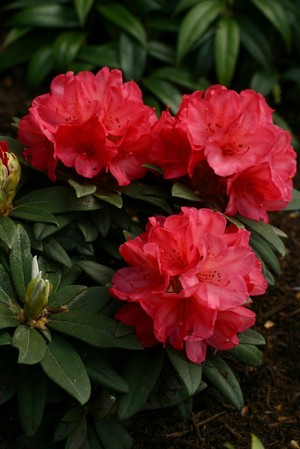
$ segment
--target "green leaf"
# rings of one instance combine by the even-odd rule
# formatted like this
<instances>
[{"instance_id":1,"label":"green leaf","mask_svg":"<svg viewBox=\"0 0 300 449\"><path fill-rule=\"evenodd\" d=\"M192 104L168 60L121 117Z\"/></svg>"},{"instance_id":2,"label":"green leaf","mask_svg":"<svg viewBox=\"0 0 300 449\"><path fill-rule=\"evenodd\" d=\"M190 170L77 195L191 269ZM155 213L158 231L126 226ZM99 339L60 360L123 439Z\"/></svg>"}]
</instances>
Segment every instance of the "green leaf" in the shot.
<instances>
[{"instance_id":1,"label":"green leaf","mask_svg":"<svg viewBox=\"0 0 300 449\"><path fill-rule=\"evenodd\" d=\"M281 266L277 257L269 243L267 241L254 231L252 231L250 239L250 245L256 253L264 262L276 275L280 275L281 271Z\"/></svg>"},{"instance_id":2,"label":"green leaf","mask_svg":"<svg viewBox=\"0 0 300 449\"><path fill-rule=\"evenodd\" d=\"M48 242L44 244L43 251L44 256L56 262L65 267L70 269L72 266L72 262L68 254L67 253L58 241L54 239L53 239Z\"/></svg>"},{"instance_id":3,"label":"green leaf","mask_svg":"<svg viewBox=\"0 0 300 449\"><path fill-rule=\"evenodd\" d=\"M238 333L238 337L240 344L257 345L263 345L266 343L265 339L261 334L256 331L253 330L253 329L249 329L245 331L239 334Z\"/></svg>"},{"instance_id":4,"label":"green leaf","mask_svg":"<svg viewBox=\"0 0 300 449\"><path fill-rule=\"evenodd\" d=\"M278 30L286 44L287 47L290 48L292 36L290 25L286 11L280 1L276 0L251 0L252 2L261 12L274 26Z\"/></svg>"},{"instance_id":5,"label":"green leaf","mask_svg":"<svg viewBox=\"0 0 300 449\"><path fill-rule=\"evenodd\" d=\"M123 376L129 387L129 392L120 396L118 406L118 415L121 420L126 419L130 417L140 410L141 410L149 395L161 371L163 360L163 351L145 351L143 352L133 353L128 356L124 369Z\"/></svg>"},{"instance_id":6,"label":"green leaf","mask_svg":"<svg viewBox=\"0 0 300 449\"><path fill-rule=\"evenodd\" d=\"M72 337L86 342L93 346L105 348L109 348L126 347L128 343L130 349L140 349L140 346L137 340L131 338L132 335L117 337L115 335L118 323L113 319L100 315L95 315L90 313L74 310L69 310L71 311L55 314L49 319L48 326L49 328L68 335ZM131 342L132 342L132 346L130 347Z\"/></svg>"},{"instance_id":7,"label":"green leaf","mask_svg":"<svg viewBox=\"0 0 300 449\"><path fill-rule=\"evenodd\" d=\"M29 27L17 27L15 28L11 28L11 29L7 31L6 35L2 44L4 48L19 40L31 31L31 28Z\"/></svg>"},{"instance_id":8,"label":"green leaf","mask_svg":"<svg viewBox=\"0 0 300 449\"><path fill-rule=\"evenodd\" d=\"M41 423L43 417L47 390L47 379L42 370L38 367L27 367L20 365L17 371L17 383L18 387L17 394L18 409L20 422L24 433L28 436L34 435Z\"/></svg>"},{"instance_id":9,"label":"green leaf","mask_svg":"<svg viewBox=\"0 0 300 449\"><path fill-rule=\"evenodd\" d=\"M0 265L0 304L12 309L14 305L14 302L16 302L16 294L13 288L11 281L11 279L7 271L1 263Z\"/></svg>"},{"instance_id":10,"label":"green leaf","mask_svg":"<svg viewBox=\"0 0 300 449\"><path fill-rule=\"evenodd\" d=\"M76 17L75 12L72 8L55 3L51 3L53 4L37 5L31 7L23 8L17 12L9 19L8 24L9 26L28 27L26 26L60 28L69 28L78 27L79 23Z\"/></svg>"},{"instance_id":11,"label":"green leaf","mask_svg":"<svg viewBox=\"0 0 300 449\"><path fill-rule=\"evenodd\" d=\"M184 353L176 350L171 347L167 347L167 354L175 370L179 376L185 386L189 396L193 396L199 388L201 382L202 376L202 366L193 363L189 361L186 357Z\"/></svg>"},{"instance_id":12,"label":"green leaf","mask_svg":"<svg viewBox=\"0 0 300 449\"><path fill-rule=\"evenodd\" d=\"M76 399L78 400L81 405L85 404L89 399L91 390L90 382L86 371L82 361L78 354L68 342L59 336L53 335L52 340L46 348L46 352L45 356L41 362L41 365L47 376Z\"/></svg>"},{"instance_id":13,"label":"green leaf","mask_svg":"<svg viewBox=\"0 0 300 449\"><path fill-rule=\"evenodd\" d=\"M285 247L276 230L272 225L259 221L249 219L241 216L237 216L238 220L244 224L250 231L254 231L262 237L268 242L269 242L276 251L283 256L285 255Z\"/></svg>"},{"instance_id":14,"label":"green leaf","mask_svg":"<svg viewBox=\"0 0 300 449\"><path fill-rule=\"evenodd\" d=\"M225 351L229 353L232 355L242 362L249 365L254 366L259 366L262 364L263 358L263 353L255 346L251 344L240 344L227 351Z\"/></svg>"},{"instance_id":15,"label":"green leaf","mask_svg":"<svg viewBox=\"0 0 300 449\"><path fill-rule=\"evenodd\" d=\"M94 3L94 0L73 0L78 18L81 26L83 26L85 23L88 15Z\"/></svg>"},{"instance_id":16,"label":"green leaf","mask_svg":"<svg viewBox=\"0 0 300 449\"><path fill-rule=\"evenodd\" d=\"M140 20L135 17L126 7L119 3L113 2L109 2L111 3L99 4L96 6L100 14L104 16L107 20L111 22L124 31L131 35L135 38L145 47L147 43L147 38L145 30Z\"/></svg>"},{"instance_id":17,"label":"green leaf","mask_svg":"<svg viewBox=\"0 0 300 449\"><path fill-rule=\"evenodd\" d=\"M54 443L58 442L67 438L74 432L86 415L86 410L82 407L73 407L65 413L56 427L54 433Z\"/></svg>"},{"instance_id":18,"label":"green leaf","mask_svg":"<svg viewBox=\"0 0 300 449\"><path fill-rule=\"evenodd\" d=\"M21 364L32 365L40 362L44 356L46 352L46 343L39 331L35 329L31 329L25 325L19 325L16 329L13 335L12 342L12 346L19 350L18 363Z\"/></svg>"},{"instance_id":19,"label":"green leaf","mask_svg":"<svg viewBox=\"0 0 300 449\"><path fill-rule=\"evenodd\" d=\"M240 37L241 43L257 62L262 66L266 68L270 67L273 57L272 49L267 39L260 29L255 24L248 16L243 17L239 16L237 19L239 24L240 32Z\"/></svg>"},{"instance_id":20,"label":"green leaf","mask_svg":"<svg viewBox=\"0 0 300 449\"><path fill-rule=\"evenodd\" d=\"M12 220L8 217L2 217L1 215L0 220L0 240L6 249L11 249L13 241L14 241L16 230L16 226Z\"/></svg>"},{"instance_id":21,"label":"green leaf","mask_svg":"<svg viewBox=\"0 0 300 449\"><path fill-rule=\"evenodd\" d=\"M57 224L55 217L48 211L43 208L37 207L31 204L23 204L25 205L18 206L13 209L10 214L11 217L19 219L23 219L28 221L48 223Z\"/></svg>"},{"instance_id":22,"label":"green leaf","mask_svg":"<svg viewBox=\"0 0 300 449\"><path fill-rule=\"evenodd\" d=\"M288 204L284 210L287 211L295 211L300 210L300 191L293 189L293 194L292 199L289 204Z\"/></svg>"},{"instance_id":23,"label":"green leaf","mask_svg":"<svg viewBox=\"0 0 300 449\"><path fill-rule=\"evenodd\" d=\"M83 296L84 296L87 290L87 287L82 285L70 285L59 289L55 292L49 296L48 307L59 307L67 305L69 308L70 304L68 303L75 303Z\"/></svg>"},{"instance_id":24,"label":"green leaf","mask_svg":"<svg viewBox=\"0 0 300 449\"><path fill-rule=\"evenodd\" d=\"M57 36L53 44L53 57L56 68L60 71L67 71L71 64L75 58L79 50L84 43L86 38L86 34L82 32L72 31L65 31Z\"/></svg>"},{"instance_id":25,"label":"green leaf","mask_svg":"<svg viewBox=\"0 0 300 449\"><path fill-rule=\"evenodd\" d=\"M98 384L117 392L126 393L130 390L127 383L107 362L100 354L98 350L94 350L93 348L88 348L83 351L80 354L89 376L92 381Z\"/></svg>"},{"instance_id":26,"label":"green leaf","mask_svg":"<svg viewBox=\"0 0 300 449\"><path fill-rule=\"evenodd\" d=\"M213 386L225 397L239 410L243 409L244 403L243 395L239 384L233 372L226 362L217 354L216 355L209 357L206 361L203 366L203 375L209 382Z\"/></svg>"},{"instance_id":27,"label":"green leaf","mask_svg":"<svg viewBox=\"0 0 300 449\"><path fill-rule=\"evenodd\" d=\"M82 449L86 446L83 445L86 439L87 435L87 421L84 415L81 420L78 422L76 427L71 434L67 439L65 446L65 449Z\"/></svg>"},{"instance_id":28,"label":"green leaf","mask_svg":"<svg viewBox=\"0 0 300 449\"><path fill-rule=\"evenodd\" d=\"M146 58L146 52L145 47L138 42L127 34L121 33L119 37L118 45L119 49L120 68L124 75L124 80L133 80L138 81L141 77L143 73L145 68Z\"/></svg>"},{"instance_id":29,"label":"green leaf","mask_svg":"<svg viewBox=\"0 0 300 449\"><path fill-rule=\"evenodd\" d=\"M234 74L235 69L239 52L240 40L240 31L239 26L235 19L228 17L223 17L219 20L215 38L215 63L218 80L220 84L228 86L230 83Z\"/></svg>"},{"instance_id":30,"label":"green leaf","mask_svg":"<svg viewBox=\"0 0 300 449\"><path fill-rule=\"evenodd\" d=\"M14 240L11 247L11 251L9 255L10 270L13 283L19 299L19 300L24 303L25 291L27 285L31 279L32 256L30 250L30 242L28 236L26 232L22 226L18 224L17 227Z\"/></svg>"},{"instance_id":31,"label":"green leaf","mask_svg":"<svg viewBox=\"0 0 300 449\"><path fill-rule=\"evenodd\" d=\"M15 355L9 347L1 347L0 368L0 406L6 402L14 396L16 388L15 373Z\"/></svg>"},{"instance_id":32,"label":"green leaf","mask_svg":"<svg viewBox=\"0 0 300 449\"><path fill-rule=\"evenodd\" d=\"M31 204L37 207L42 208L50 212L55 214L78 211L87 211L100 209L103 207L103 203L99 202L93 195L88 195L78 199L73 189L67 186L54 186L47 188L36 190L23 196L23 197L15 201L15 206L27 204Z\"/></svg>"},{"instance_id":33,"label":"green leaf","mask_svg":"<svg viewBox=\"0 0 300 449\"><path fill-rule=\"evenodd\" d=\"M80 230L86 242L95 242L98 236L98 232L97 229L87 216L80 215L79 216L76 220L76 224L77 226Z\"/></svg>"},{"instance_id":34,"label":"green leaf","mask_svg":"<svg viewBox=\"0 0 300 449\"><path fill-rule=\"evenodd\" d=\"M190 8L196 4L199 3L199 0L179 0L175 8L174 14L177 14L182 11L186 9Z\"/></svg>"},{"instance_id":35,"label":"green leaf","mask_svg":"<svg viewBox=\"0 0 300 449\"><path fill-rule=\"evenodd\" d=\"M278 82L279 80L279 76L275 68L272 67L270 68L255 72L252 77L251 80L250 84L250 88L259 92L263 95L265 96L269 95Z\"/></svg>"},{"instance_id":36,"label":"green leaf","mask_svg":"<svg viewBox=\"0 0 300 449\"><path fill-rule=\"evenodd\" d=\"M109 292L107 288L102 286L96 286L86 289L84 295L78 296L71 301L68 305L69 308L73 310L81 311L95 314L101 311L111 302L111 298Z\"/></svg>"},{"instance_id":37,"label":"green leaf","mask_svg":"<svg viewBox=\"0 0 300 449\"><path fill-rule=\"evenodd\" d=\"M41 84L50 73L53 69L54 65L52 50L52 43L50 44L44 45L34 52L31 57L27 69L27 81L30 88L35 88Z\"/></svg>"},{"instance_id":38,"label":"green leaf","mask_svg":"<svg viewBox=\"0 0 300 449\"><path fill-rule=\"evenodd\" d=\"M105 449L102 444L101 440L100 440L96 431L94 425L90 424L88 427L88 443L89 445L87 449Z\"/></svg>"},{"instance_id":39,"label":"green leaf","mask_svg":"<svg viewBox=\"0 0 300 449\"><path fill-rule=\"evenodd\" d=\"M11 327L15 327L19 325L19 322L16 317L16 311L15 311L0 303L0 329L8 328Z\"/></svg>"},{"instance_id":40,"label":"green leaf","mask_svg":"<svg viewBox=\"0 0 300 449\"><path fill-rule=\"evenodd\" d=\"M12 345L11 344L12 338L10 334L7 332L3 330L1 330L0 333L0 346Z\"/></svg>"},{"instance_id":41,"label":"green leaf","mask_svg":"<svg viewBox=\"0 0 300 449\"><path fill-rule=\"evenodd\" d=\"M198 82L193 79L191 72L182 68L170 67L163 67L151 73L151 76L155 78L164 79L178 85L188 89L195 90L200 90L205 88L207 86L201 85L201 82Z\"/></svg>"},{"instance_id":42,"label":"green leaf","mask_svg":"<svg viewBox=\"0 0 300 449\"><path fill-rule=\"evenodd\" d=\"M77 262L77 266L78 266L88 275L95 281L99 284L102 285L106 285L111 283L111 280L113 275L115 271L111 268L93 261L88 260L85 260Z\"/></svg>"},{"instance_id":43,"label":"green leaf","mask_svg":"<svg viewBox=\"0 0 300 449\"><path fill-rule=\"evenodd\" d=\"M96 185L92 184L82 184L77 182L72 179L68 179L68 184L72 187L73 187L76 193L77 198L78 198L92 194L96 191L97 187Z\"/></svg>"},{"instance_id":44,"label":"green leaf","mask_svg":"<svg viewBox=\"0 0 300 449\"><path fill-rule=\"evenodd\" d=\"M204 33L209 26L220 14L222 10L222 2L218 0L205 0L191 8L182 21L180 27L178 36L177 55L178 62L182 60L182 59L188 52L192 46Z\"/></svg>"},{"instance_id":45,"label":"green leaf","mask_svg":"<svg viewBox=\"0 0 300 449\"><path fill-rule=\"evenodd\" d=\"M175 86L168 82L163 80L159 80L152 77L143 78L141 82L145 88L146 88L162 102L162 103L170 108L171 112L176 113L180 104L182 100L182 97L180 92Z\"/></svg>"},{"instance_id":46,"label":"green leaf","mask_svg":"<svg viewBox=\"0 0 300 449\"><path fill-rule=\"evenodd\" d=\"M149 55L158 60L169 64L175 64L176 57L176 53L173 47L165 43L160 41L156 41L152 40L153 41L148 42L148 46L147 50Z\"/></svg>"},{"instance_id":47,"label":"green leaf","mask_svg":"<svg viewBox=\"0 0 300 449\"><path fill-rule=\"evenodd\" d=\"M60 215L56 215L55 218L57 224L56 225L52 224L36 223L33 226L33 230L34 238L37 240L42 240L58 232L72 222L76 216L76 213L68 213L66 214Z\"/></svg>"},{"instance_id":48,"label":"green leaf","mask_svg":"<svg viewBox=\"0 0 300 449\"><path fill-rule=\"evenodd\" d=\"M133 440L124 426L118 420L114 419L107 419L101 420L95 419L94 423L97 434L105 449L131 449L133 444Z\"/></svg>"},{"instance_id":49,"label":"green leaf","mask_svg":"<svg viewBox=\"0 0 300 449\"><path fill-rule=\"evenodd\" d=\"M119 68L119 63L118 59L117 50L115 47L114 42L110 42L102 45L84 45L79 49L76 60L91 63L95 68L106 66L112 68Z\"/></svg>"},{"instance_id":50,"label":"green leaf","mask_svg":"<svg viewBox=\"0 0 300 449\"><path fill-rule=\"evenodd\" d=\"M121 208L123 204L122 199L122 198L119 193L110 189L105 188L101 186L102 187L97 187L97 189L93 196L118 208Z\"/></svg>"},{"instance_id":51,"label":"green leaf","mask_svg":"<svg viewBox=\"0 0 300 449\"><path fill-rule=\"evenodd\" d=\"M194 192L191 188L191 187L185 184L180 182L177 182L173 185L172 190L172 196L175 197L180 198L191 201L195 201L199 202L200 201L200 197L196 194Z\"/></svg>"},{"instance_id":52,"label":"green leaf","mask_svg":"<svg viewBox=\"0 0 300 449\"><path fill-rule=\"evenodd\" d=\"M251 449L264 449L264 446L263 445L257 436L253 434L251 434Z\"/></svg>"},{"instance_id":53,"label":"green leaf","mask_svg":"<svg viewBox=\"0 0 300 449\"><path fill-rule=\"evenodd\" d=\"M173 213L166 199L168 199L168 193L166 196L166 191L158 186L152 185L148 185L141 182L132 182L131 184L122 188L122 193L123 193L131 198L153 204L161 208L166 212L170 214ZM123 230L125 227L123 225Z\"/></svg>"},{"instance_id":54,"label":"green leaf","mask_svg":"<svg viewBox=\"0 0 300 449\"><path fill-rule=\"evenodd\" d=\"M110 225L110 214L108 206L100 211L96 211L92 212L90 216L92 220L100 235L105 238L107 235L109 231Z\"/></svg>"}]
</instances>

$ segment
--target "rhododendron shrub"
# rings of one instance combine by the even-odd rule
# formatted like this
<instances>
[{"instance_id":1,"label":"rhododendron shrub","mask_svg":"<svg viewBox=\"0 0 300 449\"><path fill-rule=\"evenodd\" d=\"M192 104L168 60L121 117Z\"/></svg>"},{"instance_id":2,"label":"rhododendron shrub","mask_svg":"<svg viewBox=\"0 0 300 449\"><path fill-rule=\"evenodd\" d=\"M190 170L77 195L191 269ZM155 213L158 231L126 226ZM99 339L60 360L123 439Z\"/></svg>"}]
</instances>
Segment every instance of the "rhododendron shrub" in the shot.
<instances>
[{"instance_id":1,"label":"rhododendron shrub","mask_svg":"<svg viewBox=\"0 0 300 449\"><path fill-rule=\"evenodd\" d=\"M121 308L116 317L127 324L135 326L138 337L145 346L150 346L157 342L162 342L165 347L167 341L178 350L185 350L189 359L199 364L205 360L207 345L219 350L232 348L239 343L236 333L244 331L255 323L255 314L247 308L250 296L264 293L267 285L261 270L261 264L249 245L249 232L232 226L227 227L225 217L221 214L205 208L199 210L184 207L179 215L172 215L168 217L150 217L145 233L123 244L120 248L120 253L129 266L118 270L113 278L112 294L122 300L127 300L128 304Z\"/></svg>"},{"instance_id":2,"label":"rhododendron shrub","mask_svg":"<svg viewBox=\"0 0 300 449\"><path fill-rule=\"evenodd\" d=\"M160 164L164 169L166 179L172 179L185 175L190 179L190 183L194 190L204 199L216 200L216 191L223 202L222 206L228 216L232 216L238 213L252 219L268 222L268 211L282 210L292 198L292 179L296 171L296 154L290 143L291 138L289 132L280 128L273 123L272 110L261 95L249 89L238 93L223 86L216 85L207 89L205 93L197 91L190 95L184 95L178 112L174 118L168 113L163 114L156 129L162 144L162 151Z\"/></svg>"},{"instance_id":3,"label":"rhododendron shrub","mask_svg":"<svg viewBox=\"0 0 300 449\"><path fill-rule=\"evenodd\" d=\"M59 162L66 166L74 169L76 173L86 178L93 178L103 172L110 172L120 185L128 185L131 180L143 177L146 171L142 164L149 162L149 148L152 148L152 128L158 119L153 109L143 103L141 91L137 84L133 81L123 83L121 70L109 70L106 66L95 75L90 72L81 72L76 75L72 72L65 74L59 75L52 80L50 92L35 98L27 116L22 119L19 124L19 139L26 148L24 154L25 158L35 167L41 170L47 170L51 180L56 180L55 171Z\"/></svg>"}]
</instances>

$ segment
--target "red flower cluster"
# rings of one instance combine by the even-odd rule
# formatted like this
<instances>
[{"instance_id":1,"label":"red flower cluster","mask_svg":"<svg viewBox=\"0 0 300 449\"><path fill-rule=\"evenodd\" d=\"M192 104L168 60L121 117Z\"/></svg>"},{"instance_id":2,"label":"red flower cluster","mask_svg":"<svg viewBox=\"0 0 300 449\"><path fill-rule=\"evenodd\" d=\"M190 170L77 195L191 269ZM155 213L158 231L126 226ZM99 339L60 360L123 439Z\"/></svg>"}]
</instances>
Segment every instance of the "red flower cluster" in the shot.
<instances>
[{"instance_id":1,"label":"red flower cluster","mask_svg":"<svg viewBox=\"0 0 300 449\"><path fill-rule=\"evenodd\" d=\"M272 112L261 95L251 90L244 90L240 94L219 85L209 87L205 93L197 91L190 95L184 95L178 112L175 117L164 111L156 129L162 143L162 151L159 164L164 170L166 179L174 179L186 175L190 177L192 185L202 198L216 200L217 196L225 201L225 213L232 216L237 212L246 217L267 222L268 218L267 212L283 209L291 199L292 189L292 179L296 171L296 154L290 144L290 134L274 124L272 118Z\"/></svg>"},{"instance_id":2,"label":"red flower cluster","mask_svg":"<svg viewBox=\"0 0 300 449\"><path fill-rule=\"evenodd\" d=\"M117 180L120 185L127 185L132 180L143 177L146 171L142 164L149 161L149 148L152 148L152 127L158 120L154 110L143 103L141 91L134 81L123 83L121 70L110 70L106 67L100 70L96 75L87 71L74 75L72 71L55 77L51 84L51 92L35 98L30 109L30 113L19 122L19 138L26 148L24 154L33 166L41 170L47 170L50 179L56 180L55 171L59 161L68 167L72 167L78 174L86 178L93 178L102 171L110 172Z\"/></svg>"},{"instance_id":3,"label":"red flower cluster","mask_svg":"<svg viewBox=\"0 0 300 449\"><path fill-rule=\"evenodd\" d=\"M178 350L185 349L188 357L193 362L200 363L205 360L207 345L220 350L231 348L238 344L237 332L243 332L255 323L255 314L245 307L250 295L258 295L265 292L267 284L262 274L261 265L249 245L249 232L231 225L227 227L223 214L208 209L182 208L181 214L167 217L150 217L145 233L121 245L120 253L129 266L120 269L114 274L111 292L115 297L129 302L119 310L116 317L126 324L134 326L138 337L145 347L161 341L165 346L167 341Z\"/></svg>"}]
</instances>

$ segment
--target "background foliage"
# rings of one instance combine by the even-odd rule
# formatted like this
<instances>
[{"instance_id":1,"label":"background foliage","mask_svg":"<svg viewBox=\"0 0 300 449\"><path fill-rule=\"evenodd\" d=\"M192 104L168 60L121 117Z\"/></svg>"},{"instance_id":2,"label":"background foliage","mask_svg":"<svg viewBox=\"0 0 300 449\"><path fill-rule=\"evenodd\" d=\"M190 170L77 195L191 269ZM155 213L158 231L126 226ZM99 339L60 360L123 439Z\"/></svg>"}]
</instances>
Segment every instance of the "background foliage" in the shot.
<instances>
[{"instance_id":1,"label":"background foliage","mask_svg":"<svg viewBox=\"0 0 300 449\"><path fill-rule=\"evenodd\" d=\"M288 123L299 133L299 115L296 108L300 98L300 0L155 0L107 2L100 0L22 0L14 1L4 0L1 7L3 34L0 56L0 71L5 71L19 65L26 65L28 85L33 89L50 80L50 76L69 70L96 70L105 65L123 70L125 80L133 79L139 83L144 91L145 101L158 108L167 104L174 113L180 101L182 93L204 88L213 83L219 83L238 90L250 87L262 93ZM282 117L277 117L282 127Z\"/></svg>"}]
</instances>

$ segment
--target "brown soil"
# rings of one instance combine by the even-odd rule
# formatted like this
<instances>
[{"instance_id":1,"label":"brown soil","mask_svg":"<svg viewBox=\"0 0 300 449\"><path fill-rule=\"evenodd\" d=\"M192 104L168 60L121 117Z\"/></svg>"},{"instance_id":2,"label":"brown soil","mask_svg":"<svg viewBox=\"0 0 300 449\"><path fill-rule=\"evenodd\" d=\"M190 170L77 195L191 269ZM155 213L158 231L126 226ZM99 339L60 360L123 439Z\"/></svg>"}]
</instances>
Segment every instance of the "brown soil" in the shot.
<instances>
[{"instance_id":1,"label":"brown soil","mask_svg":"<svg viewBox=\"0 0 300 449\"><path fill-rule=\"evenodd\" d=\"M300 272L300 213L281 212L272 216L272 223L282 229L288 236L286 243L287 254L282 263L283 271L275 286L269 289L266 295L255 300L254 309L257 313L256 329L264 335L267 343L264 349L265 356L263 366L256 368L236 364L235 369L241 384L247 406L244 411L243 416L229 405L218 398L214 398L208 388L196 398L191 418L183 421L176 413L174 409L140 413L128 423L136 442L133 449L222 449L225 442L230 442L238 449L250 448L250 432L259 436L267 449L296 449L300 447ZM20 117L25 114L33 96L24 86L21 73L13 76L7 76L0 80L0 135L14 134L10 124L13 116ZM5 442L4 433L0 439L0 449L13 449ZM295 186L300 187L299 175Z\"/></svg>"}]
</instances>

